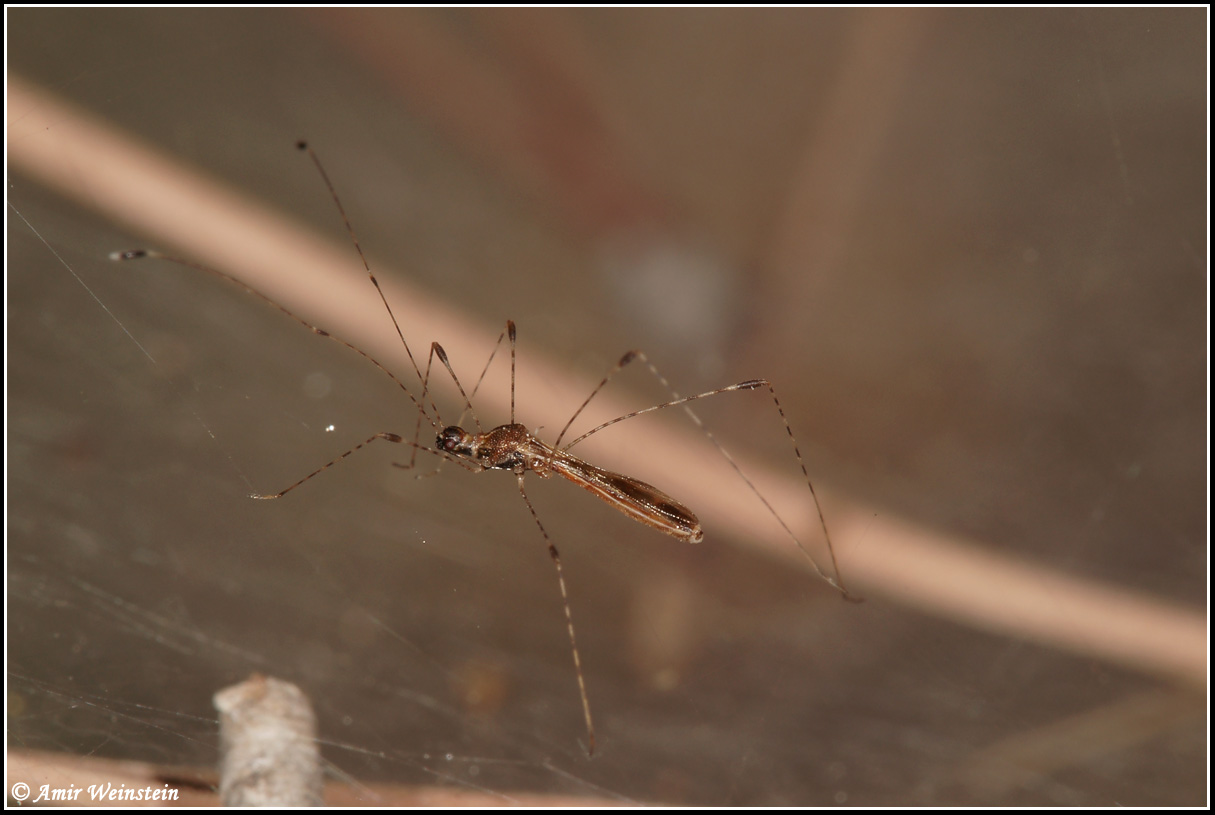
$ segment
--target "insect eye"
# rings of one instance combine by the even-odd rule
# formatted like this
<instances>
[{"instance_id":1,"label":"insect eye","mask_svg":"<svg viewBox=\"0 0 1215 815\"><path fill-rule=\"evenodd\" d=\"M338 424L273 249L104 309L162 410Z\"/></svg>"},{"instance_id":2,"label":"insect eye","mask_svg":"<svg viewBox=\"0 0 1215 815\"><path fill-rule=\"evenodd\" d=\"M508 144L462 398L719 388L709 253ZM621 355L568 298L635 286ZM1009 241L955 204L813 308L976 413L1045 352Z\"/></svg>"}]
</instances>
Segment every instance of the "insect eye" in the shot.
<instances>
[{"instance_id":1,"label":"insect eye","mask_svg":"<svg viewBox=\"0 0 1215 815\"><path fill-rule=\"evenodd\" d=\"M440 448L446 451L451 452L457 450L460 446L464 434L459 428L453 427L447 427L438 436L436 441Z\"/></svg>"}]
</instances>

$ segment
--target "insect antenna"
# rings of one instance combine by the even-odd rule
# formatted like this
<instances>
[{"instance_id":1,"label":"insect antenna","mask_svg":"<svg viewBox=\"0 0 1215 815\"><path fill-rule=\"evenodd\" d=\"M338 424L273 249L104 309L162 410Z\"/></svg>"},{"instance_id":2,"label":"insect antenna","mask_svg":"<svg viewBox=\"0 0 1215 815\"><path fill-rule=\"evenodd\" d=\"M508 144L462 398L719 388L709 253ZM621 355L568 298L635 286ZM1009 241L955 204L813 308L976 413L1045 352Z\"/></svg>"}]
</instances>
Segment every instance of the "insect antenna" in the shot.
<instances>
[{"instance_id":1,"label":"insect antenna","mask_svg":"<svg viewBox=\"0 0 1215 815\"><path fill-rule=\"evenodd\" d=\"M427 379L423 375L405 338L403 332L379 283L371 268L343 205L329 176L315 151L305 140L299 140L296 145L299 150L306 152L321 176L339 213L348 234L364 266L365 270L393 324L395 330L414 370L422 384L425 393ZM442 426L436 406L432 400L431 406L434 411L434 419L421 408L436 429Z\"/></svg>"},{"instance_id":2,"label":"insect antenna","mask_svg":"<svg viewBox=\"0 0 1215 815\"><path fill-rule=\"evenodd\" d=\"M355 352L388 376L410 400L420 412L429 417L429 413L418 398L400 379L368 352L314 324L305 319L247 283L225 272L206 265L154 250L144 248L111 253L109 259L117 261L148 259L162 260L212 275L236 285L289 317L315 334L333 341Z\"/></svg>"}]
</instances>

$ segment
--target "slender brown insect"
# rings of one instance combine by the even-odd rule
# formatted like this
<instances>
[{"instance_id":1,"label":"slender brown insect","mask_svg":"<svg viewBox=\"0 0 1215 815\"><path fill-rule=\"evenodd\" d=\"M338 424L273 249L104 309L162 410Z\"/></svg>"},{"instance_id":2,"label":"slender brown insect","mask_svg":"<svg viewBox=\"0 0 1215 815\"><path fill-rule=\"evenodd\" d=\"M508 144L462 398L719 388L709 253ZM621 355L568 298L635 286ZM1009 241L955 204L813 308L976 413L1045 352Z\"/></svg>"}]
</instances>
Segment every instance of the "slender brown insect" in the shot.
<instances>
[{"instance_id":1,"label":"slender brown insect","mask_svg":"<svg viewBox=\"0 0 1215 815\"><path fill-rule=\"evenodd\" d=\"M834 575L839 573L825 520L795 438L771 383L761 378L681 398L640 350L625 353L574 413L551 445L536 438L515 416L516 326L509 319L470 395L464 390L441 345L432 342L424 372L420 367L365 256L334 187L314 151L302 140L296 147L308 153L330 193L351 240L387 312L422 388L417 394L379 361L358 347L306 321L266 295L223 271L151 250L141 249L112 253L113 260L148 258L165 260L217 276L239 286L312 331L354 351L388 376L414 405L418 414L412 442L397 433L379 432L279 492L249 496L258 499L278 499L377 439L412 447L410 463L395 465L407 469L414 467L418 450L430 454L474 472L505 470L515 474L519 491L544 539L557 572L588 739L588 755L595 752L595 733L560 555L527 494L524 477L529 472L546 479L555 474L579 486L631 518L668 535L690 543L702 542L704 534L698 518L690 509L657 488L634 478L597 467L568 452L577 444L609 426L651 412L681 405L801 550L819 576L849 600L857 600ZM824 572L794 533L729 454L688 406L691 402L724 393L767 389L781 418L813 500L832 561L832 573ZM635 360L640 360L673 396L669 401L606 421L562 446L562 441L574 422L614 376ZM484 432L471 403L504 339L509 341L511 364L511 422ZM444 425L430 391L430 374L436 358L443 365L463 400L463 410L474 420L476 432L454 425ZM423 420L437 433L433 448L419 442Z\"/></svg>"}]
</instances>

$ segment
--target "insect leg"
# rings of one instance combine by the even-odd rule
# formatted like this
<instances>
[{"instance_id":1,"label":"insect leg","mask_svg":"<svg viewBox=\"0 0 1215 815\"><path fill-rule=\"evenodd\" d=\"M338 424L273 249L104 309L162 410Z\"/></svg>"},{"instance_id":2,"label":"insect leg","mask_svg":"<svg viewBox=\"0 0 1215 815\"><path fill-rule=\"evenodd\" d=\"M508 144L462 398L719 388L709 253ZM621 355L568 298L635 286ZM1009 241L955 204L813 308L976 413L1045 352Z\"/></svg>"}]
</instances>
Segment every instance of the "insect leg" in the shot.
<instances>
[{"instance_id":1,"label":"insect leg","mask_svg":"<svg viewBox=\"0 0 1215 815\"><path fill-rule=\"evenodd\" d=\"M575 631L559 553L549 537L538 515L526 493L523 474L518 474L519 490L548 547L549 553L556 569L561 593L573 658L588 737L588 755L593 755L595 747L595 735L585 682L575 635Z\"/></svg>"}]
</instances>

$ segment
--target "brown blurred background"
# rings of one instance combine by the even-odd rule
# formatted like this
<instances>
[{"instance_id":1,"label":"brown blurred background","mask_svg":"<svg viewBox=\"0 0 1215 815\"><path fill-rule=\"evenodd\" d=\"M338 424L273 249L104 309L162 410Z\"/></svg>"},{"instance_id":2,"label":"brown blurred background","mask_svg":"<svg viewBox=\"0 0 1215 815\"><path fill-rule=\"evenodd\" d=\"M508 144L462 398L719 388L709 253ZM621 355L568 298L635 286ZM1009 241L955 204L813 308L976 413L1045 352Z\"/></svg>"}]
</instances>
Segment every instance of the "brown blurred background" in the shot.
<instances>
[{"instance_id":1,"label":"brown blurred background","mask_svg":"<svg viewBox=\"0 0 1215 815\"><path fill-rule=\"evenodd\" d=\"M684 393L762 376L775 381L816 483L854 504L1077 579L1120 588L1202 616L1207 601L1206 430L1206 10L643 10L143 11L10 9L9 73L336 240L345 240L331 200L292 144L304 136L320 150L365 249L494 332L510 317L520 325L520 365L534 351L594 379L628 348L642 347ZM257 670L293 680L314 698L331 779L359 792L386 784L668 803L784 805L1200 805L1207 799L1205 677L1187 683L925 615L866 585L867 604L846 605L811 577L718 534L691 549L637 527L565 484L534 486L536 504L563 555L601 749L589 762L553 569L509 478L451 472L419 483L391 466L399 451L366 452L284 502L249 502L244 493L279 489L376 430L413 431L412 409L380 374L233 288L190 270L110 264L106 255L153 239L114 222L87 183L54 192L10 164L8 241L8 747L195 767L215 764L214 691ZM703 411L728 447L792 466L779 420L761 400L728 398ZM39 143L54 126L10 105L8 144ZM665 397L640 373L619 386L639 408ZM839 542L843 568L866 547L863 535ZM519 394L521 419L545 394Z\"/></svg>"}]
</instances>

